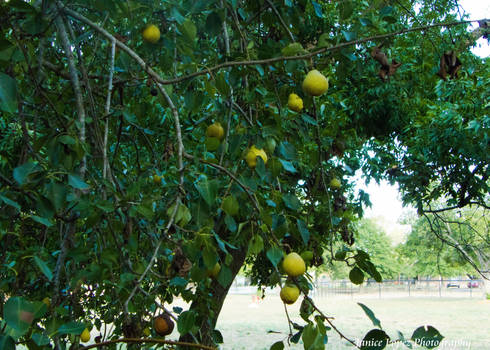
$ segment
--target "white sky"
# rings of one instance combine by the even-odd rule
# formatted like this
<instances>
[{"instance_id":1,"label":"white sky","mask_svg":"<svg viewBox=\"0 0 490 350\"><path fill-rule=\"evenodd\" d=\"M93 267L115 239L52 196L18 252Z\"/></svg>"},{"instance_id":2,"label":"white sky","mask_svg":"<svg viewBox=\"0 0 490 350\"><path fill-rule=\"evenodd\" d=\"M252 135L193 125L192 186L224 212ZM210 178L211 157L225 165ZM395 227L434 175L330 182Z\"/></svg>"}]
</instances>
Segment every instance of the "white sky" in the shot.
<instances>
[{"instance_id":1,"label":"white sky","mask_svg":"<svg viewBox=\"0 0 490 350\"><path fill-rule=\"evenodd\" d=\"M392 186L386 181L378 185L373 181L367 186L361 181L357 188L365 190L369 194L373 207L365 209L365 216L369 218L374 218L378 219L378 223L384 228L386 232L392 239L395 244L401 242L409 231L411 227L398 224L398 220L404 211L414 211L414 208L403 208L397 186ZM490 1L486 0L460 0L459 3L466 13L470 13L470 19L479 19L490 18ZM481 38L472 50L473 53L481 57L490 57L490 48L486 39ZM474 28L478 28L478 23L475 23Z\"/></svg>"}]
</instances>

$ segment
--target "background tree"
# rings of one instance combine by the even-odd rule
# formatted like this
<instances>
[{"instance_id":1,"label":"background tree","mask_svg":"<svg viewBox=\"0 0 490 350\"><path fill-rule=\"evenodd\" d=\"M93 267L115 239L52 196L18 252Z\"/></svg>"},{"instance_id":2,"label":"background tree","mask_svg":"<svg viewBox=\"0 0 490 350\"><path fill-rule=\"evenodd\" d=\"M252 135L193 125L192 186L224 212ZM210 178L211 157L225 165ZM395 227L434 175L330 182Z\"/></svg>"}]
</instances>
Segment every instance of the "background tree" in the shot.
<instances>
[{"instance_id":1,"label":"background tree","mask_svg":"<svg viewBox=\"0 0 490 350\"><path fill-rule=\"evenodd\" d=\"M278 266L285 252L312 250L312 265L322 265L324 250L329 258L350 263L352 277L358 284L367 275L382 278L366 252L355 247L336 252L331 248L338 242L354 245L355 224L369 196L354 190L353 175L360 168L368 179L389 178L399 183L405 202L415 204L422 214L430 201L442 198L447 206L486 205L488 170L488 64L467 50L477 37L486 35L487 21L481 21L479 29L471 34L452 1L376 1L372 2L268 1L131 1L12 1L0 3L0 66L1 153L0 172L0 284L3 312L1 344L11 350L15 341L42 348L52 341L58 350L68 343L77 343L85 327L114 324L113 336L140 337L143 331L176 295L191 303L190 310L172 310L183 341L211 345L222 340L215 324L231 282L245 261L252 262L253 281L262 287L282 283ZM312 309L304 326L291 339L322 348L328 318L305 296ZM315 68L330 79L330 90L321 97L306 96L300 87L306 73ZM297 114L286 107L290 92L302 96L305 109ZM258 159L242 160L252 145L265 150ZM305 293L311 286L305 276L295 281ZM207 131L208 125L220 122L224 131ZM214 279L210 273L218 262L222 268ZM383 330L368 335L386 340Z\"/></svg>"}]
</instances>

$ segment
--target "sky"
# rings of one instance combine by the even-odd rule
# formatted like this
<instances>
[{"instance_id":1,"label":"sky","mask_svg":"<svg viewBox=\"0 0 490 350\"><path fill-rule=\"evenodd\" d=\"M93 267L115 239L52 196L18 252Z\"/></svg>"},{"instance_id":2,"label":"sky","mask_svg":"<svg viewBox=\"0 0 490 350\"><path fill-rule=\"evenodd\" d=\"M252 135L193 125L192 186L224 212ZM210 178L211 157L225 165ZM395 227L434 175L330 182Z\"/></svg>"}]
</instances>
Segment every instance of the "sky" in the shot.
<instances>
[{"instance_id":1,"label":"sky","mask_svg":"<svg viewBox=\"0 0 490 350\"><path fill-rule=\"evenodd\" d=\"M365 208L365 217L372 218L376 218L378 222L392 239L394 244L401 243L410 231L410 226L404 225L400 225L398 221L401 215L405 212L414 211L413 207L403 208L397 186L391 186L388 182L384 181L379 185L373 182L368 185L362 183L357 187L369 193L372 204L372 208ZM481 19L486 18L490 19L490 1L486 0L460 0L459 3L466 13L470 13L470 19ZM490 57L490 47L486 39L481 38L472 49L473 53L481 57ZM477 23L473 27L475 28L479 27Z\"/></svg>"}]
</instances>

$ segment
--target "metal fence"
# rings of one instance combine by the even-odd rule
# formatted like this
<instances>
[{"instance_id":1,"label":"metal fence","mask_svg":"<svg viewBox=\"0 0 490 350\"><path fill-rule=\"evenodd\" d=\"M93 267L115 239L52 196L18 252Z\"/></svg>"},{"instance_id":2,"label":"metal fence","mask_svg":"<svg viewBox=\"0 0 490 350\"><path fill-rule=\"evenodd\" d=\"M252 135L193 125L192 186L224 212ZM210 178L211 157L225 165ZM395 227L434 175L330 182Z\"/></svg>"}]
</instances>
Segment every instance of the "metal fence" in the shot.
<instances>
[{"instance_id":1,"label":"metal fence","mask_svg":"<svg viewBox=\"0 0 490 350\"><path fill-rule=\"evenodd\" d=\"M350 297L359 296L366 296L383 298L394 297L441 297L480 298L484 296L484 286L482 280L456 280L452 279L448 280L429 279L425 280L413 280L385 280L380 283L373 281L367 281L360 285L354 285L349 280L331 281L320 280L315 283L315 287L311 294L317 297L340 296Z\"/></svg>"}]
</instances>

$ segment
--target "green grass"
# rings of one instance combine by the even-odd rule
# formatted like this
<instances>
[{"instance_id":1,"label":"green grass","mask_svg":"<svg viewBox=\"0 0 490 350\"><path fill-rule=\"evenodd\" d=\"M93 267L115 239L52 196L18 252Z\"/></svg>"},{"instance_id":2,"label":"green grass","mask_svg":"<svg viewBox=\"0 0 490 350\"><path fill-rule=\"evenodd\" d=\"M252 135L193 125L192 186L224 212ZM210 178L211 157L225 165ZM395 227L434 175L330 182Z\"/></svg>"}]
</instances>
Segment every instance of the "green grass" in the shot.
<instances>
[{"instance_id":1,"label":"green grass","mask_svg":"<svg viewBox=\"0 0 490 350\"><path fill-rule=\"evenodd\" d=\"M398 329L409 339L416 327L427 324L438 329L448 343L444 349L490 349L490 302L482 299L432 298L392 298L388 299L362 298L355 300L330 297L317 299L317 305L329 316L335 317L334 323L344 334L352 339L358 339L374 327L357 303L361 302L372 309L385 331L394 339ZM277 296L271 295L261 301L258 308L250 308L251 296L231 295L226 300L216 328L221 330L224 337L223 349L268 349L276 341L286 339L288 332L287 321L282 304ZM336 333L328 331L329 345L326 349L353 349L353 347L342 342ZM299 300L296 304L287 307L293 321L299 324L305 324L299 316ZM390 349L408 349L399 345L388 347ZM302 349L302 345L292 345L290 349ZM269 330L280 333L270 333Z\"/></svg>"}]
</instances>

